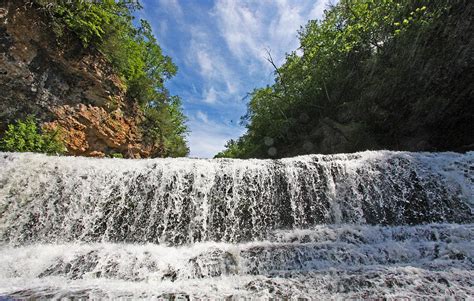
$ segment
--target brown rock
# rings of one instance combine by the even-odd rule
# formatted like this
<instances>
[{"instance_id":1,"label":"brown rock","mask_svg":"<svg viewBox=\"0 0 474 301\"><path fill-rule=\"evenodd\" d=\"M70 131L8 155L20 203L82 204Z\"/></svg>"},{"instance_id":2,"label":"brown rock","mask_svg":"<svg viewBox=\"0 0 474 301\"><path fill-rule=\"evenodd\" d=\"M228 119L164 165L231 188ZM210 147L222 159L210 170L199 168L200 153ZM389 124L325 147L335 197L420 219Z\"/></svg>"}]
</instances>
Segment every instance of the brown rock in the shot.
<instances>
[{"instance_id":1,"label":"brown rock","mask_svg":"<svg viewBox=\"0 0 474 301\"><path fill-rule=\"evenodd\" d=\"M93 151L88 154L91 157L105 157L105 154L101 152L97 151Z\"/></svg>"}]
</instances>

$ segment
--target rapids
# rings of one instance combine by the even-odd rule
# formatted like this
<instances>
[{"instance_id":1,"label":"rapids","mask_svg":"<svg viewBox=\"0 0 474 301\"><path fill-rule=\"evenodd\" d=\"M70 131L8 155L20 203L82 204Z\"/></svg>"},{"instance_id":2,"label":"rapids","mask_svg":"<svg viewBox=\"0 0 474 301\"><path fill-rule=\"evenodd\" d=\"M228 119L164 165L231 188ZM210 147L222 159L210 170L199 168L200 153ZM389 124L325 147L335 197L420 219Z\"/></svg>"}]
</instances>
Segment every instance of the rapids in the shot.
<instances>
[{"instance_id":1,"label":"rapids","mask_svg":"<svg viewBox=\"0 0 474 301\"><path fill-rule=\"evenodd\" d=\"M352 154L302 156L278 160L182 159L152 159L140 160L52 157L36 154L0 153L0 295L15 298L179 298L231 298L250 297L273 298L397 298L401 297L474 298L474 274L474 153L422 153L370 151Z\"/></svg>"}]
</instances>

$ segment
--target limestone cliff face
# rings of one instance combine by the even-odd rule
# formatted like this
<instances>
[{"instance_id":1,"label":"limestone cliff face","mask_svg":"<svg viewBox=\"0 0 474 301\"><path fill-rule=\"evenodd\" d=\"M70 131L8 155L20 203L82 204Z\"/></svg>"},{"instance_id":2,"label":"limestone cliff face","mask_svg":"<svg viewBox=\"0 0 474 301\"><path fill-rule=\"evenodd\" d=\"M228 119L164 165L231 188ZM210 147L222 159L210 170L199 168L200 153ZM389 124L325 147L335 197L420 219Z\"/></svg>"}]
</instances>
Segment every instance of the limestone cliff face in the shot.
<instances>
[{"instance_id":1,"label":"limestone cliff face","mask_svg":"<svg viewBox=\"0 0 474 301\"><path fill-rule=\"evenodd\" d=\"M139 125L142 120L140 110L132 100L127 98L124 84L105 59L98 51L83 48L80 42L74 35L66 33L58 44L58 39L51 27L48 15L32 5L20 0L1 0L0 5L0 131L4 130L8 124L19 118L33 115L39 119L45 128L60 128L69 155L102 156L119 153L126 157L147 157L160 151L143 145Z\"/></svg>"}]
</instances>

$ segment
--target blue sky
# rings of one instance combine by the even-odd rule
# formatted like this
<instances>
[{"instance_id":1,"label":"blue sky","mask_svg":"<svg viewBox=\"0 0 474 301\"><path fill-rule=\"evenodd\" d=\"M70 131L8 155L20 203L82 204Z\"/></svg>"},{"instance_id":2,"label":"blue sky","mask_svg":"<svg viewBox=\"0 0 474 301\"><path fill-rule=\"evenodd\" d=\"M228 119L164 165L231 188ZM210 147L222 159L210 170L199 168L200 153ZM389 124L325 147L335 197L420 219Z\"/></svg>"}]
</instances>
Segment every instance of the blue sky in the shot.
<instances>
[{"instance_id":1,"label":"blue sky","mask_svg":"<svg viewBox=\"0 0 474 301\"><path fill-rule=\"evenodd\" d=\"M273 67L265 60L266 50L270 50L273 59L280 65L284 60L286 53L298 49L297 30L311 19L321 18L328 0L141 0L144 9L139 15L151 23L155 34L165 54L171 56L178 69L178 75L166 83L172 95L179 95L183 100L184 113L188 116L190 157L210 158L223 149L227 140L238 137L245 132L245 128L239 125L240 117L246 113L247 94L255 88L262 87L273 82Z\"/></svg>"}]
</instances>

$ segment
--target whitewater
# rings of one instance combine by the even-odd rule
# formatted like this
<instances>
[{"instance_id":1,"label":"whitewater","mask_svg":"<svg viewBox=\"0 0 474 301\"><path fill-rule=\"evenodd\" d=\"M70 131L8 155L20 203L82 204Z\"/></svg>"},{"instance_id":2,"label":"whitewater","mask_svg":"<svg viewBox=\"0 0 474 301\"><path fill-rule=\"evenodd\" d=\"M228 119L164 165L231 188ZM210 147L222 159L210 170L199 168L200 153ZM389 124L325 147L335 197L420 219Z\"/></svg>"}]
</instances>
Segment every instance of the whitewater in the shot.
<instances>
[{"instance_id":1,"label":"whitewater","mask_svg":"<svg viewBox=\"0 0 474 301\"><path fill-rule=\"evenodd\" d=\"M421 153L378 151L368 151L354 154L312 155L276 160L197 159L103 159L47 156L38 154L0 153L0 297L52 299L58 298L127 299L234 299L247 298L270 299L327 299L407 298L474 299L474 153Z\"/></svg>"}]
</instances>

